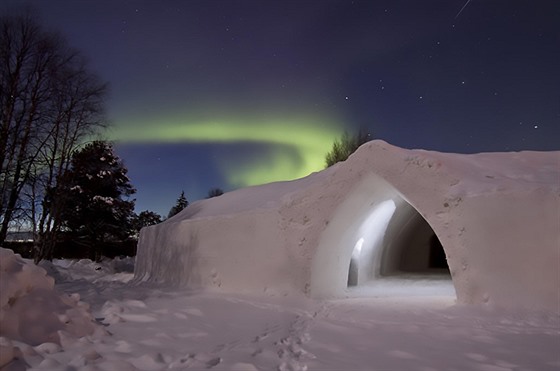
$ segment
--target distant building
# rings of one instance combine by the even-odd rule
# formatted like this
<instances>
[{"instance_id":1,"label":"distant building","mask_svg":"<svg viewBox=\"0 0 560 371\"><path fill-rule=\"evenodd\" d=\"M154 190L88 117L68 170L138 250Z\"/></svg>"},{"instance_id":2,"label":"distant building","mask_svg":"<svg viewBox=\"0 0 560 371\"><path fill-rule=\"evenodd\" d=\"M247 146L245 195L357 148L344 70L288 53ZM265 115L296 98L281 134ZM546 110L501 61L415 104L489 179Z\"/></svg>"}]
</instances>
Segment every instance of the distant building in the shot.
<instances>
[{"instance_id":1,"label":"distant building","mask_svg":"<svg viewBox=\"0 0 560 371\"><path fill-rule=\"evenodd\" d=\"M33 242L34 240L33 232L29 231L8 231L7 234L6 238L6 242L20 243L29 242Z\"/></svg>"}]
</instances>

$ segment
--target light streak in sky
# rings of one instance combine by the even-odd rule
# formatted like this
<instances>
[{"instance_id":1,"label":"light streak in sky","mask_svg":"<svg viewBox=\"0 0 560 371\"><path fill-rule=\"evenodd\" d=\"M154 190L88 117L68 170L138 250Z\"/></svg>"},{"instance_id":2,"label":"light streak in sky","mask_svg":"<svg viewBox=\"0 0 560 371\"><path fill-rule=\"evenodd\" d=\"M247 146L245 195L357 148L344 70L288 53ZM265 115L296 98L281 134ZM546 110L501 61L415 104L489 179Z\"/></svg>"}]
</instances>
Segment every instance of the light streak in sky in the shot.
<instances>
[{"instance_id":1,"label":"light streak in sky","mask_svg":"<svg viewBox=\"0 0 560 371\"><path fill-rule=\"evenodd\" d=\"M459 16L470 2L471 2L471 0L467 0L466 2L457 14L455 18L456 20Z\"/></svg>"}]
</instances>

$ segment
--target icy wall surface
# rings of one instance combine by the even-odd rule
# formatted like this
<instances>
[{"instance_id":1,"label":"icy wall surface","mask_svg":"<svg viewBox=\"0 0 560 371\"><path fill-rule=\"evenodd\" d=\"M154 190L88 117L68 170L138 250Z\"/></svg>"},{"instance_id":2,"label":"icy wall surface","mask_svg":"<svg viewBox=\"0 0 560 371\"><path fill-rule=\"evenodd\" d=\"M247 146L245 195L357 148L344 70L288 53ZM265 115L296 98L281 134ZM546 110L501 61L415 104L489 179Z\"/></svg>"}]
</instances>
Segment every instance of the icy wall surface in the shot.
<instances>
[{"instance_id":1,"label":"icy wall surface","mask_svg":"<svg viewBox=\"0 0 560 371\"><path fill-rule=\"evenodd\" d=\"M193 287L210 287L233 291L269 292L283 294L300 293L316 297L341 297L346 289L350 263L358 245L365 259L359 262L358 280L374 279L382 269L381 256L391 256L391 243L405 227L404 208L416 210L427 222L443 246L459 303L488 303L503 307L519 306L559 310L558 275L560 268L560 152L487 153L467 155L401 149L379 140L364 145L345 162L296 181L275 183L242 189L212 199L196 202L174 217L159 225L142 229L134 274L136 281L153 281Z\"/></svg>"}]
</instances>

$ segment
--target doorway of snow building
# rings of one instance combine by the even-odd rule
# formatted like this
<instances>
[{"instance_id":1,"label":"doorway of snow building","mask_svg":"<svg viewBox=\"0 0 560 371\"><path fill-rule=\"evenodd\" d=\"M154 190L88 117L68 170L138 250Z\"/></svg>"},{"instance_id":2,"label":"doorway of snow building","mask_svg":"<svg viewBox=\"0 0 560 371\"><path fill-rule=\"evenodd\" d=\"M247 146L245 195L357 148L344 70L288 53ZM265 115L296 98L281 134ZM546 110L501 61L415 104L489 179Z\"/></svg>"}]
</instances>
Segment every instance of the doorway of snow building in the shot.
<instances>
[{"instance_id":1,"label":"doorway of snow building","mask_svg":"<svg viewBox=\"0 0 560 371\"><path fill-rule=\"evenodd\" d=\"M430 225L412 205L390 184L380 177L372 175L362 182L349 192L344 202L338 207L321 236L317 251L312 263L311 286L311 295L317 297L364 296L423 295L438 296L442 295L456 297L443 246Z\"/></svg>"}]
</instances>

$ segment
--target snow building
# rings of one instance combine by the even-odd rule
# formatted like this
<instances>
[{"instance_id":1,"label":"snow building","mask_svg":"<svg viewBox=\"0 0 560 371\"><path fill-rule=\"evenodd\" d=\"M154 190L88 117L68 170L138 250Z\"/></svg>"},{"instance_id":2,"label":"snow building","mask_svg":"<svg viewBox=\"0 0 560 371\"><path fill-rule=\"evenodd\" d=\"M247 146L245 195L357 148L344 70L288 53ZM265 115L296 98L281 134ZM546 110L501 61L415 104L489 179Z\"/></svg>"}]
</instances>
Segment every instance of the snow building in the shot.
<instances>
[{"instance_id":1,"label":"snow building","mask_svg":"<svg viewBox=\"0 0 560 371\"><path fill-rule=\"evenodd\" d=\"M230 291L268 292L276 294L300 293L317 298L346 296L349 287L363 285L389 277L447 276L452 282L459 303L488 303L504 307L520 306L559 311L560 231L560 152L531 152L455 154L421 150L406 150L378 140L365 144L345 162L298 180L245 188L194 203L177 215L158 225L145 228L141 231L136 261L135 279L186 287L212 287Z\"/></svg>"}]
</instances>

